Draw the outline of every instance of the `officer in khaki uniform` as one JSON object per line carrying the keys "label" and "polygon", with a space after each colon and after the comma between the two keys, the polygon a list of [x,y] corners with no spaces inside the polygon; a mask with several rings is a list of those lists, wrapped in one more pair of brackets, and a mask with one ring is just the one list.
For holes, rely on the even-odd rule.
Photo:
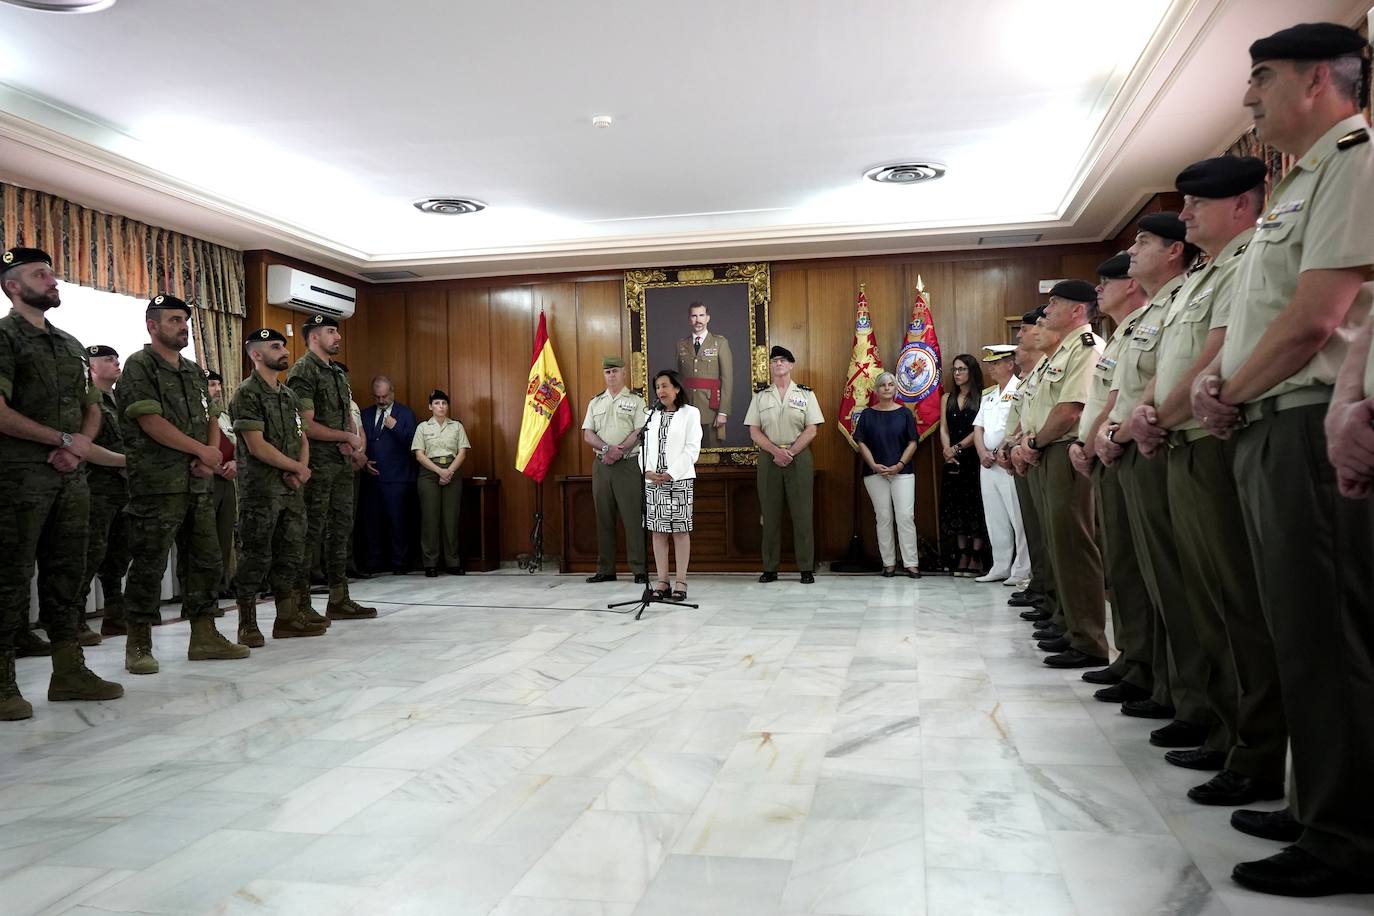
{"label": "officer in khaki uniform", "polygon": [[647,408],[644,399],[625,386],[624,360],[617,356],[603,357],[603,375],[607,389],[591,399],[582,425],[584,441],[595,451],[592,485],[597,524],[598,564],[596,573],[585,581],[595,583],[615,580],[616,540],[616,520],[618,515],[624,530],[628,563],[637,583],[645,582],[646,568],[642,516],[644,496],[638,462],[633,460],[639,453],[639,436],[646,418]]}
{"label": "officer in khaki uniform", "polygon": [[463,575],[459,527],[462,481],[460,470],[471,444],[462,423],[449,417],[450,399],[444,391],[436,389],[429,394],[428,403],[432,416],[418,424],[410,447],[419,466],[417,486],[421,517],[421,553],[427,577],[436,577],[440,563],[450,574]]}
{"label": "officer in khaki uniform", "polygon": [[[1234,280],[1239,260],[1254,233],[1255,219],[1262,211],[1267,170],[1261,159],[1224,156],[1192,164],[1177,177],[1176,188],[1185,195],[1182,216],[1188,227],[1188,240],[1200,246],[1210,257],[1206,265],[1191,273],[1166,313],[1158,345],[1155,380],[1132,413],[1133,439],[1152,462],[1167,461],[1167,490],[1184,578],[1193,597],[1194,628],[1211,673],[1207,685],[1208,700],[1219,715],[1231,717],[1232,745],[1224,755],[1213,756],[1224,768],[1212,780],[1189,791],[1189,798],[1204,804],[1237,805],[1284,795],[1287,738],[1275,649],[1262,613],[1253,564],[1245,539],[1235,536],[1245,529],[1232,472],[1233,443],[1208,436],[1189,410],[1188,392],[1194,375],[1219,352],[1237,295]],[[1168,757],[1200,756],[1204,751],[1173,751]]]}
{"label": "officer in khaki uniform", "polygon": [[303,567],[297,579],[296,602],[308,620],[327,627],[328,621],[376,618],[376,608],[361,605],[350,598],[347,574],[347,556],[353,528],[353,453],[364,446],[351,417],[351,391],[347,375],[333,359],[341,346],[337,320],[323,314],[314,314],[302,325],[308,352],[291,366],[286,380],[299,397],[302,417],[311,445],[309,457],[312,474],[305,488],[308,521],[307,544],[324,544],[324,572],[330,590],[325,616],[315,612],[310,602],[308,568]]}
{"label": "officer in khaki uniform", "polygon": [[[1374,660],[1374,635],[1369,608],[1374,588],[1374,518],[1369,501],[1344,498],[1328,458],[1324,421],[1339,368],[1368,309],[1374,263],[1374,144],[1361,109],[1368,100],[1369,47],[1356,31],[1331,23],[1306,23],[1285,30],[1251,44],[1252,67],[1244,104],[1253,111],[1260,139],[1296,159],[1277,187],[1236,270],[1237,297],[1219,357],[1200,373],[1192,388],[1192,411],[1213,435],[1236,438],[1234,471],[1264,609],[1275,642],[1292,752],[1291,810],[1302,831],[1295,845],[1267,859],[1237,865],[1232,878],[1252,890],[1291,896],[1374,891]],[[1241,829],[1262,824],[1237,813]]]}
{"label": "officer in khaki uniform", "polygon": [[1042,525],[1024,474],[1016,472],[1010,460],[1010,452],[1018,442],[1023,408],[1034,389],[1033,376],[1044,354],[1038,345],[1040,332],[1035,325],[1043,315],[1043,306],[1023,314],[1018,336],[1017,351],[1013,358],[1017,364],[1020,381],[1015,392],[1003,432],[1003,440],[997,454],[998,465],[1012,473],[1023,522],[1031,568],[1029,580],[1008,599],[1008,606],[1032,608],[1026,614],[1039,618],[1041,611],[1036,605],[1045,603],[1049,563]]}
{"label": "officer in khaki uniform", "polygon": [[702,447],[721,447],[726,445],[725,424],[731,409],[733,389],[733,359],[728,339],[709,331],[710,314],[707,306],[701,302],[692,302],[689,307],[689,317],[694,333],[690,336],[679,340],[676,347],[678,370],[688,397],[687,403],[697,408],[702,418]]}
{"label": "officer in khaki uniform", "polygon": [[255,648],[266,643],[257,625],[256,595],[270,584],[275,604],[273,639],[322,636],[326,628],[305,618],[298,604],[295,584],[306,561],[307,525],[304,488],[310,478],[309,451],[298,396],[278,376],[290,364],[286,337],[275,329],[261,328],[246,335],[245,348],[254,369],[235,391],[229,411],[234,429],[238,488],[236,531],[237,564],[234,587],[239,616],[237,642]]}
{"label": "officer in khaki uniform", "polygon": [[1108,661],[1105,634],[1105,599],[1100,551],[1096,543],[1091,482],[1074,470],[1068,455],[1069,445],[1075,441],[1082,409],[1087,399],[1091,370],[1101,355],[1103,343],[1092,331],[1087,319],[1096,302],[1095,286],[1080,280],[1064,280],[1053,286],[1042,323],[1061,338],[1057,347],[1042,363],[1039,382],[1020,416],[1024,436],[1013,452],[1013,459],[1031,467],[1028,477],[1031,487],[1040,491],[1039,511],[1046,530],[1051,565],[1070,648],[1045,658],[1046,666],[1061,668],[1105,667]]}
{"label": "officer in khaki uniform", "polygon": [[40,613],[52,643],[52,674],[47,695],[50,701],[116,699],[124,694],[121,685],[101,679],[87,668],[77,634],[78,601],[85,564],[89,495],[83,461],[98,451],[92,440],[99,423],[98,392],[87,383],[81,343],[47,321],[46,312],[61,302],[50,256],[34,248],[12,248],[0,255],[0,286],[12,309],[0,321],[0,493],[0,613],[0,721],[29,719],[34,712],[16,685],[14,636],[29,624],[30,583],[37,565]]}
{"label": "officer in khaki uniform", "polygon": [[776,581],[781,552],[781,510],[786,505],[793,527],[795,555],[803,584],[814,583],[813,479],[814,475],[813,457],[808,447],[824,419],[815,395],[810,389],[793,381],[791,375],[795,360],[790,350],[775,345],[770,352],[769,366],[772,383],[756,390],[745,418],[752,439],[761,451],[758,462],[757,483],[762,513],[762,548],[764,569],[758,580],[765,583]]}
{"label": "officer in khaki uniform", "polygon": [[123,601],[123,581],[129,562],[126,527],[123,520],[123,511],[128,499],[127,478],[123,454],[124,448],[112,388],[121,373],[118,352],[106,345],[95,345],[85,348],[92,384],[100,395],[101,427],[94,441],[118,460],[108,466],[92,463],[87,470],[88,487],[91,493],[87,555],[82,589],[78,601],[83,645],[96,644],[100,639],[88,639],[84,613],[93,580],[99,576],[103,600],[101,635],[123,635],[126,631]]}

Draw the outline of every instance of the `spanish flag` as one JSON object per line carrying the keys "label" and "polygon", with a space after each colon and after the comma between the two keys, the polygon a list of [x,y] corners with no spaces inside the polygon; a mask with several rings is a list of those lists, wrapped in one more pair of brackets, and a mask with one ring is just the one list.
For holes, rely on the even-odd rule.
{"label": "spanish flag", "polygon": [[532,363],[529,371],[515,467],[536,482],[542,482],[557,452],[557,441],[572,422],[571,409],[567,401],[567,391],[547,331],[545,314],[541,311],[533,350]]}
{"label": "spanish flag", "polygon": [[903,345],[894,374],[897,379],[897,400],[913,410],[919,435],[922,440],[936,429],[940,421],[942,369],[939,344],[922,281],[919,276],[910,319],[906,331]]}
{"label": "spanish flag", "polygon": [[839,412],[839,425],[844,436],[854,450],[858,449],[853,435],[859,416],[865,408],[876,402],[875,381],[882,371],[882,364],[865,293],[861,284],[856,306],[855,327],[851,356]]}

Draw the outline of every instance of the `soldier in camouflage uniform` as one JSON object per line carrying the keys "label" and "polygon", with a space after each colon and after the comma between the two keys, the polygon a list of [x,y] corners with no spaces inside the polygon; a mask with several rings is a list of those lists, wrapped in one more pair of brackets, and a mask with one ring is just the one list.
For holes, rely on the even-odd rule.
{"label": "soldier in camouflage uniform", "polygon": [[92,463],[86,475],[90,492],[90,509],[86,561],[79,607],[85,609],[94,577],[99,575],[104,599],[104,613],[100,635],[90,634],[95,639],[88,639],[83,612],[80,619],[83,645],[100,643],[100,636],[124,634],[123,580],[129,561],[126,530],[121,516],[128,497],[123,444],[112,388],[122,372],[117,351],[105,344],[85,348],[93,386],[100,398],[101,424],[95,443],[110,452],[118,461],[110,467]]}
{"label": "soldier in camouflage uniform", "polygon": [[52,641],[53,670],[48,693],[48,700],[110,700],[124,695],[121,685],[102,680],[87,668],[77,634],[78,601],[84,569],[89,494],[82,462],[98,449],[91,441],[101,421],[95,393],[86,380],[81,343],[48,323],[45,312],[61,304],[50,256],[34,248],[13,248],[0,255],[0,286],[13,308],[0,322],[0,491],[6,495],[0,503],[0,640],[0,720],[30,719],[33,707],[22,697],[16,683],[14,642],[17,631],[28,622],[31,580],[40,557],[39,598],[41,619]]}
{"label": "soldier in camouflage uniform", "polygon": [[317,614],[310,605],[308,568],[304,563],[297,577],[297,604],[308,619],[328,627],[328,620],[374,618],[377,609],[360,605],[350,598],[346,569],[353,522],[353,454],[364,446],[350,414],[351,391],[347,374],[331,359],[339,351],[340,339],[337,320],[317,313],[308,319],[302,329],[310,351],[289,368],[287,383],[299,397],[306,434],[313,444],[309,451],[311,477],[305,488],[308,522],[307,544],[324,543],[324,573],[330,589],[325,617]]}
{"label": "soldier in camouflage uniform", "polygon": [[265,644],[256,622],[256,596],[269,581],[275,597],[276,617],[273,627],[273,638],[324,636],[325,627],[308,621],[300,610],[294,588],[305,561],[307,521],[303,487],[310,481],[309,451],[297,394],[288,386],[279,382],[279,373],[289,365],[286,337],[276,330],[264,328],[248,334],[245,346],[255,371],[237,389],[229,409],[237,439],[236,456],[239,483],[236,532],[237,566],[234,587],[239,612],[238,643],[254,648]]}
{"label": "soldier in camouflage uniform", "polygon": [[149,302],[144,321],[152,341],[127,359],[116,395],[126,453],[130,498],[126,511],[132,560],[127,588],[128,635],[125,668],[133,674],[155,674],[160,668],[152,652],[151,628],[159,619],[161,581],[173,542],[185,560],[181,586],[184,611],[191,621],[189,660],[237,659],[249,656],[249,648],[231,643],[218,632],[214,619],[221,562],[209,479],[221,462],[218,426],[212,416],[205,374],[197,364],[179,355],[188,342],[190,307],[172,295],[158,295]]}

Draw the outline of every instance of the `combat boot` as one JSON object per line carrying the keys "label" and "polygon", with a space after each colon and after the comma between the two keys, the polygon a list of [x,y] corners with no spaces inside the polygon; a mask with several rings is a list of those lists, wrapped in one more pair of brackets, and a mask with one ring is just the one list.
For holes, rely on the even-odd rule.
{"label": "combat boot", "polygon": [[83,650],[78,642],[55,645],[53,656],[53,670],[48,691],[48,701],[100,701],[117,699],[124,695],[124,688],[118,683],[103,680],[85,666]]}
{"label": "combat boot", "polygon": [[295,593],[287,592],[276,600],[276,616],[273,624],[272,635],[274,639],[321,636],[326,634],[326,627],[312,622],[306,618],[299,607]]}
{"label": "combat boot", "polygon": [[46,639],[39,635],[31,625],[20,625],[15,634],[15,643],[16,657],[44,657],[52,655],[52,646]]}
{"label": "combat boot", "polygon": [[255,648],[265,646],[265,639],[258,627],[256,613],[256,597],[237,600],[238,614],[237,641],[239,645]]}
{"label": "combat boot", "polygon": [[79,645],[85,647],[100,645],[102,641],[101,635],[93,631],[83,610],[78,616],[77,636]]}
{"label": "combat boot", "polygon": [[328,629],[331,624],[330,620],[314,610],[311,600],[311,595],[309,586],[297,588],[293,595],[298,611],[303,618],[313,625]]}
{"label": "combat boot", "polygon": [[126,635],[128,631],[127,626],[122,616],[117,617],[111,615],[111,611],[108,607],[104,609],[104,614],[101,625],[100,634],[103,637]]}
{"label": "combat boot", "polygon": [[152,652],[152,624],[148,621],[133,620],[128,622],[125,661],[126,671],[136,675],[149,675],[158,673],[160,666]]}
{"label": "combat boot", "polygon": [[33,714],[32,706],[23,697],[17,686],[15,664],[15,651],[11,649],[0,651],[0,721],[15,721],[31,718]]}
{"label": "combat boot", "polygon": [[190,620],[191,632],[187,656],[189,660],[229,660],[247,658],[250,654],[249,647],[232,643],[218,631],[213,614],[205,613]]}
{"label": "combat boot", "polygon": [[363,606],[350,599],[347,583],[330,587],[326,616],[332,619],[339,619],[344,620],[374,618],[378,615],[376,608]]}

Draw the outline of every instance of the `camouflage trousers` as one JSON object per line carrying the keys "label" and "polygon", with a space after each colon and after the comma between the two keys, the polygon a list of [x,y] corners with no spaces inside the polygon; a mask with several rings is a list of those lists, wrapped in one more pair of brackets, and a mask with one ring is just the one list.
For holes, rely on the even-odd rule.
{"label": "camouflage trousers", "polygon": [[[354,512],[354,476],[348,464],[312,466],[312,475],[305,488],[305,498],[308,522],[306,544],[312,545],[323,544],[323,570],[327,584],[332,586],[346,584],[349,546],[351,540]],[[298,587],[305,588],[309,586],[309,567],[303,562],[297,578]]]}
{"label": "camouflage trousers", "polygon": [[85,569],[78,607],[84,610],[90,594],[92,582],[98,575],[102,589],[104,614],[107,619],[123,621],[125,617],[123,586],[124,577],[128,570],[130,559],[127,524],[123,512],[127,499],[127,493],[107,488],[91,486],[89,522]]}
{"label": "camouflage trousers", "polygon": [[37,564],[40,620],[53,644],[76,643],[79,602],[85,563],[89,501],[85,470],[61,475],[48,465],[14,464],[0,467],[0,559],[0,650],[12,648],[18,628],[29,626],[30,585]]}
{"label": "camouflage trousers", "polygon": [[161,582],[173,543],[178,548],[183,611],[187,618],[214,613],[221,572],[220,551],[211,492],[131,496],[126,511],[132,560],[125,595],[128,620],[154,622],[160,620]]}
{"label": "camouflage trousers", "polygon": [[235,535],[237,566],[233,589],[237,599],[251,599],[269,584],[275,596],[287,594],[297,582],[305,565],[305,546],[308,526],[304,494],[300,491],[278,496],[261,496],[248,492],[246,488],[239,494]]}

